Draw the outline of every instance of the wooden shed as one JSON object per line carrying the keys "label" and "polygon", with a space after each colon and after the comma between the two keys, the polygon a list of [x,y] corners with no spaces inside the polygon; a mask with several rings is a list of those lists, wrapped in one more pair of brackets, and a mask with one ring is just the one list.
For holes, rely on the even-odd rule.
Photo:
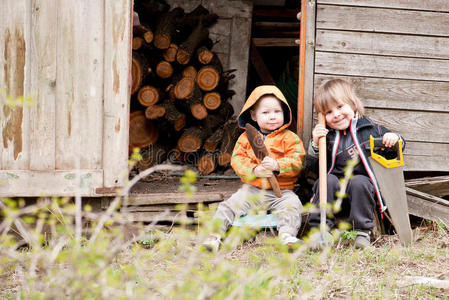
{"label": "wooden shed", "polygon": [[[96,0],[84,1],[5,0],[0,3],[0,127],[1,135],[0,156],[0,196],[37,196],[44,195],[73,196],[77,191],[83,196],[98,196],[112,194],[117,187],[122,187],[127,180],[132,12],[133,0],[108,1]],[[406,154],[406,171],[449,171],[449,132],[445,120],[449,110],[449,37],[449,6],[445,0],[419,1],[391,1],[320,0],[303,2],[303,11],[303,85],[298,99],[303,99],[303,108],[300,112],[304,119],[300,132],[306,143],[310,137],[313,124],[313,92],[327,78],[341,77],[355,82],[369,116],[404,136],[407,141]],[[216,0],[168,0],[172,6],[181,5],[187,10],[201,4],[220,15],[219,21],[210,31],[219,41],[216,50],[228,68],[235,68],[239,70],[232,87],[237,93],[231,102],[238,112],[246,97],[246,83],[253,0],[235,0],[224,2]],[[31,106],[9,106],[19,99],[32,99]]]}
{"label": "wooden shed", "polygon": [[405,153],[405,171],[449,171],[449,128],[447,119],[449,113],[449,3],[444,0],[421,1],[379,0],[375,1],[355,0],[318,0],[307,2],[303,14],[306,18],[304,75],[304,137],[307,141],[311,136],[313,97],[314,90],[325,80],[338,77],[354,82],[358,93],[365,105],[368,116],[403,136],[407,142]]}
{"label": "wooden shed", "polygon": [[[84,1],[9,0],[1,2],[0,41],[0,87],[1,91],[0,126],[2,133],[2,144],[0,148],[0,196],[37,196],[44,195],[73,196],[79,186],[81,195],[94,195],[98,188],[121,186],[126,181],[128,128],[128,115],[131,11],[132,0],[114,1]],[[28,107],[9,107],[5,102],[8,98],[13,100],[28,96],[34,102]]]}
{"label": "wooden shed", "polygon": [[[84,196],[112,195],[117,187],[123,187],[128,179],[128,156],[131,44],[133,0],[104,1],[100,0],[64,1],[31,0],[5,0],[0,2],[0,127],[1,135],[0,156],[0,196],[73,196],[77,194]],[[216,12],[221,18],[211,31],[211,35],[217,35],[222,42],[216,45],[226,67],[239,69],[233,88],[238,95],[232,104],[240,109],[246,96],[246,78],[251,21],[252,2],[247,0],[228,1],[199,0],[195,1],[167,1],[172,5],[184,5],[186,10],[200,4]],[[29,106],[11,106],[10,104],[22,100],[32,100]]]}

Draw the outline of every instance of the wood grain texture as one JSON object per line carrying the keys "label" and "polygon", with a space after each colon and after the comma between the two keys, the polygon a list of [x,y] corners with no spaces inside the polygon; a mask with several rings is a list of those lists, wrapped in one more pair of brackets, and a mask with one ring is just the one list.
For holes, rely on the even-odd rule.
{"label": "wood grain texture", "polygon": [[29,138],[30,132],[29,111],[21,106],[12,107],[4,102],[7,99],[15,101],[24,96],[30,96],[30,83],[29,74],[30,66],[28,61],[31,47],[29,37],[30,19],[27,13],[29,10],[29,1],[23,0],[16,1],[3,1],[0,5],[1,16],[0,27],[0,97],[1,101],[0,110],[0,167],[3,169],[28,169],[29,165]]}
{"label": "wood grain texture", "polygon": [[31,124],[30,133],[30,166],[30,170],[55,170],[55,142],[56,130],[55,126],[56,110],[56,91],[57,61],[56,45],[57,41],[57,32],[53,29],[57,27],[57,8],[53,3],[43,0],[32,1],[31,16],[31,43],[33,46],[30,50],[30,56],[31,92],[34,96],[35,102],[30,111],[30,120]]}
{"label": "wood grain texture", "polygon": [[449,38],[447,37],[388,34],[368,32],[356,32],[333,30],[317,30],[316,35],[316,49],[319,51],[328,51],[346,53],[369,54],[395,56],[430,58],[445,59],[449,59]]}
{"label": "wood grain texture", "polygon": [[446,153],[449,153],[449,143],[433,143],[419,142],[407,141],[406,147],[404,153],[405,171],[436,171],[449,172],[449,158]]}
{"label": "wood grain texture", "polygon": [[428,11],[449,12],[449,6],[447,0],[434,0],[430,1],[416,0],[396,1],[386,0],[378,0],[374,1],[370,0],[317,0],[318,4],[325,4],[344,5],[357,6],[372,7],[383,8],[406,9]]}
{"label": "wood grain texture", "polygon": [[255,46],[260,47],[298,47],[298,44],[294,43],[297,38],[290,38],[286,37],[288,38],[252,38],[252,40]]}
{"label": "wood grain texture", "polygon": [[448,225],[449,222],[449,208],[445,203],[449,201],[420,192],[406,187],[407,194],[407,198],[409,213],[416,216],[426,219],[434,221],[441,221]]}
{"label": "wood grain texture", "polygon": [[241,17],[234,17],[232,20],[232,29],[229,59],[229,69],[236,69],[235,76],[237,77],[229,83],[229,89],[234,90],[236,93],[231,102],[234,109],[234,115],[237,115],[241,110],[246,100],[246,80],[249,68],[241,66],[247,66],[249,58],[249,50],[251,31],[251,18]]}
{"label": "wood grain texture", "polygon": [[410,79],[425,80],[444,81],[449,82],[449,60],[436,59],[414,58],[396,57],[338,53],[322,52],[318,51],[314,54],[316,58],[315,73],[343,75],[390,78],[395,79]]}
{"label": "wood grain texture", "polygon": [[393,33],[419,35],[429,35],[447,37],[447,32],[449,32],[449,19],[446,13],[423,11],[419,11],[391,9],[359,7],[328,5],[318,5],[317,10],[317,18],[316,23],[317,29],[332,29],[371,32]]}
{"label": "wood grain texture", "polygon": [[[103,111],[102,107],[103,91],[103,36],[104,32],[103,17],[103,5],[97,1],[87,3],[64,0],[62,5],[58,6],[57,48],[58,64],[57,84],[56,123],[56,169],[67,170],[81,168],[101,168],[102,158],[102,119]],[[87,22],[91,26],[84,26]]]}
{"label": "wood grain texture", "polygon": [[365,107],[372,108],[381,108],[443,112],[449,112],[449,82],[391,79],[348,76],[338,76],[317,74],[315,77],[315,91],[326,81],[331,79],[338,78],[349,81],[353,83],[357,94],[362,101]]}
{"label": "wood grain texture", "polygon": [[228,193],[221,193],[197,192],[194,197],[189,197],[184,194],[186,193],[162,193],[140,194],[131,194],[129,197],[128,205],[143,205],[166,204],[174,204],[195,203],[199,203],[203,202],[205,203],[222,201],[226,199],[232,195],[236,191],[232,191]]}
{"label": "wood grain texture", "polygon": [[434,196],[440,197],[449,195],[449,176],[436,176],[434,177],[427,177],[408,180],[407,179],[405,183],[406,187],[409,187]]}
{"label": "wood grain texture", "polygon": [[376,122],[383,125],[392,131],[400,133],[407,140],[414,141],[440,143],[448,143],[449,135],[447,121],[449,114],[447,113],[434,113],[415,111],[411,113],[407,111],[382,109],[374,109],[368,108],[366,111],[366,115]]}
{"label": "wood grain texture", "polygon": [[316,5],[315,1],[307,1],[306,38],[305,58],[304,85],[304,105],[302,113],[303,115],[303,132],[298,132],[298,135],[302,138],[304,145],[308,145],[311,137],[312,127],[313,100],[314,84],[315,56],[315,51],[316,11]]}
{"label": "wood grain texture", "polygon": [[127,179],[127,168],[129,133],[129,112],[130,82],[131,40],[131,24],[132,0],[124,0],[122,1],[114,1],[105,6],[104,29],[105,35],[104,46],[104,87],[103,92],[104,96],[103,133],[103,151],[104,187],[123,186]]}
{"label": "wood grain texture", "polygon": [[102,185],[103,177],[102,170],[79,170],[79,172],[73,170],[67,171],[40,171],[18,170],[0,170],[0,181],[5,184],[0,184],[0,196],[5,197],[25,197],[48,196],[72,196],[78,193],[82,196],[94,196],[94,188]]}

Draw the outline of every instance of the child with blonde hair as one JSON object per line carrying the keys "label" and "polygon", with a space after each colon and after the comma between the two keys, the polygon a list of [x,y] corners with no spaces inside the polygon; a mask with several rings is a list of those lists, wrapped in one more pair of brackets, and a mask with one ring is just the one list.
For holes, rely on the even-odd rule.
{"label": "child with blonde hair", "polygon": [[[317,174],[318,167],[318,141],[320,137],[326,136],[326,146],[328,167],[327,186],[327,202],[333,204],[336,199],[336,193],[339,189],[339,181],[344,175],[344,170],[349,160],[354,159],[359,160],[354,167],[353,174],[349,181],[345,192],[350,205],[349,220],[357,234],[354,245],[358,248],[364,248],[370,245],[370,235],[374,226],[374,213],[376,205],[376,197],[381,214],[387,208],[384,204],[373,172],[369,163],[370,149],[370,134],[374,137],[381,137],[385,148],[393,147],[401,136],[374,122],[365,116],[363,104],[357,96],[351,83],[341,79],[334,79],[326,82],[318,89],[314,101],[314,106],[317,113],[321,113],[325,116],[326,126],[318,124],[313,128],[311,140],[306,158],[306,167]],[[320,213],[311,213],[308,224],[312,227],[318,227],[320,222]],[[316,204],[319,202],[319,184],[317,180],[313,188],[312,202]],[[334,220],[328,217],[326,222],[330,229],[334,226]],[[390,149],[385,149],[387,158],[394,152]]]}

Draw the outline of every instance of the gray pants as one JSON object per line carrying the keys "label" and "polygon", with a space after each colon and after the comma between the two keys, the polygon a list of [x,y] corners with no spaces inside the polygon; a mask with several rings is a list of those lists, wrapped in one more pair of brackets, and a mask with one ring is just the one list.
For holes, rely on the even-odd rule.
{"label": "gray pants", "polygon": [[277,227],[279,234],[286,233],[296,236],[299,230],[301,223],[301,217],[302,205],[297,195],[291,190],[286,189],[282,190],[282,197],[277,197],[272,190],[264,190],[245,183],[241,188],[228,199],[220,203],[214,217],[223,221],[222,225],[220,229],[220,234],[224,234],[232,223],[234,219],[246,214],[255,207],[262,207],[272,211],[272,212],[278,219],[278,225]]}

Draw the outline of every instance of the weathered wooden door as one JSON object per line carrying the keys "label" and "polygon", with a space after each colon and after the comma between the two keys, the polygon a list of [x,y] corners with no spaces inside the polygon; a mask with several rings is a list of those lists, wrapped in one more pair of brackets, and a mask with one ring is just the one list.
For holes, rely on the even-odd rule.
{"label": "weathered wooden door", "polygon": [[[132,0],[2,0],[0,4],[0,128],[1,135],[0,156],[0,196],[38,196],[45,195],[72,196],[78,193],[84,196],[94,196],[102,188],[122,186],[126,179],[128,140],[128,123],[130,52],[130,37]],[[30,100],[21,105],[23,99]]]}

